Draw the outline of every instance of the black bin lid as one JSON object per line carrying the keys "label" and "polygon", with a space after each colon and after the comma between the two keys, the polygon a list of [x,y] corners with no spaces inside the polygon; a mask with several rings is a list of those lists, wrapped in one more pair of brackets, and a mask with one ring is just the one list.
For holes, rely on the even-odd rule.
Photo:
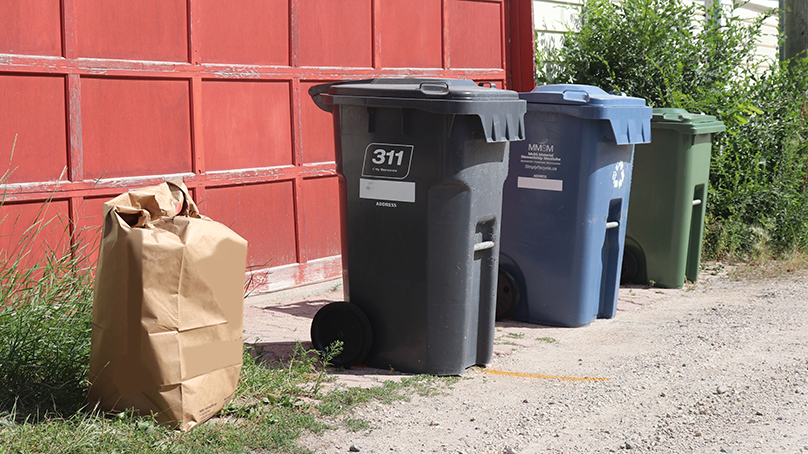
{"label": "black bin lid", "polygon": [[487,142],[524,140],[524,114],[526,110],[526,104],[515,91],[479,86],[471,80],[442,78],[380,78],[365,80],[337,82],[318,85],[310,88],[309,93],[320,108],[330,112],[333,105],[350,105],[370,107],[408,108],[449,115],[475,115],[480,117]]}

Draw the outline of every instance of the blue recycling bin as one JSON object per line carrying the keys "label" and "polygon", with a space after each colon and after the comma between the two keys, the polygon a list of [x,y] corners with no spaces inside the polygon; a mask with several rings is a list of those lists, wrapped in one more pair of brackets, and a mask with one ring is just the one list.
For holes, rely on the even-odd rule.
{"label": "blue recycling bin", "polygon": [[551,85],[538,87],[529,93],[520,93],[520,98],[527,101],[525,141],[512,143],[508,176],[504,184],[499,279],[497,292],[497,319],[512,318],[533,323],[572,327],[586,325],[596,318],[613,318],[616,311],[633,162],[634,144],[650,142],[652,108],[647,106],[644,99],[609,94],[596,87],[581,85]]}

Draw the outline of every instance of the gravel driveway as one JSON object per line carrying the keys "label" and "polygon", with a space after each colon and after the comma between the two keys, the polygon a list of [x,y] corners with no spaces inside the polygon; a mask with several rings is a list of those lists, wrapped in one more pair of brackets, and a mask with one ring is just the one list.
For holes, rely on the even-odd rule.
{"label": "gravel driveway", "polygon": [[[555,328],[507,321],[498,323],[494,361],[486,368],[472,368],[444,395],[388,405],[374,404],[356,410],[350,417],[367,419],[373,429],[353,433],[340,429],[303,437],[300,443],[318,453],[445,453],[606,453],[610,452],[697,453],[808,453],[808,273],[802,271],[768,279],[732,279],[724,272],[714,275],[704,272],[699,283],[680,290],[621,288],[617,318],[597,321],[582,328]],[[330,288],[317,294],[283,300],[255,299],[247,309],[246,333],[281,354],[295,340],[308,341],[307,319],[326,301],[341,298],[340,289]],[[398,377],[375,369],[353,369],[340,374],[340,383],[363,386]]]}

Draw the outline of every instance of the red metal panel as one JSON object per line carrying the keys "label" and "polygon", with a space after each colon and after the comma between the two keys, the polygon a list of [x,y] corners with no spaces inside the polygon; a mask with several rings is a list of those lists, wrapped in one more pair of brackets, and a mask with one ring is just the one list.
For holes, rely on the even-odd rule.
{"label": "red metal panel", "polygon": [[442,4],[441,0],[410,0],[405,2],[397,1],[381,2],[379,7],[380,23],[377,27],[382,31],[380,39],[380,63],[382,67],[439,68],[442,64],[442,23],[441,18]]}
{"label": "red metal panel", "polygon": [[47,202],[7,203],[0,206],[0,260],[9,260],[13,262],[19,259],[21,268],[31,267],[41,263],[46,257],[46,251],[53,251],[58,257],[67,253],[69,249],[69,209],[67,200],[60,200]]}
{"label": "red metal panel", "polygon": [[[277,290],[339,276],[339,221],[331,114],[318,110],[307,94],[308,87],[321,81],[378,77],[423,76],[455,77],[517,85],[509,68],[521,65],[527,51],[512,51],[504,42],[518,38],[523,46],[533,46],[529,20],[523,17],[532,0],[238,0],[234,3],[221,0],[7,0],[0,5],[0,53],[15,53],[0,60],[0,88],[5,104],[0,119],[0,162],[6,162],[15,131],[22,130],[14,163],[19,166],[13,185],[0,185],[8,202],[36,205],[54,195],[76,224],[75,242],[85,233],[98,239],[102,203],[123,191],[182,176],[206,215],[232,226],[250,241],[250,265],[265,269],[252,273],[254,288]],[[66,180],[57,183],[50,174],[69,166]]]}
{"label": "red metal panel", "polygon": [[298,5],[300,34],[299,43],[300,48],[299,65],[304,66],[367,67],[372,67],[371,0],[301,0]]}
{"label": "red metal panel", "polygon": [[200,202],[200,211],[215,220],[229,226],[248,241],[248,266],[262,268],[278,266],[297,262],[295,247],[296,237],[293,196],[293,180],[272,183],[241,186],[207,188],[205,200]]}
{"label": "red metal panel", "polygon": [[155,80],[83,78],[81,85],[82,128],[85,178],[111,178],[144,175],[174,174],[191,171],[191,158],[189,80]]}
{"label": "red metal panel", "polygon": [[292,165],[292,151],[290,103],[290,84],[286,82],[208,81],[202,81],[203,123],[203,141],[207,171],[288,165]]}
{"label": "red metal panel", "polygon": [[307,82],[301,84],[301,91],[306,94],[301,103],[301,122],[302,136],[303,158],[306,163],[335,161],[335,147],[333,128],[333,118],[331,114],[320,109],[316,105],[307,94],[310,87],[323,82]]}
{"label": "red metal panel", "polygon": [[52,0],[5,0],[0,3],[0,53],[7,53],[57,56],[62,56],[60,7],[59,3]]}
{"label": "red metal panel", "polygon": [[188,53],[187,0],[73,0],[75,11],[77,34],[77,53],[79,57],[89,57],[140,60],[169,61],[188,61]]}
{"label": "red metal panel", "polygon": [[289,65],[289,4],[287,0],[200,0],[199,20],[202,25],[200,32],[200,61],[205,62],[274,65]]}
{"label": "red metal panel", "polygon": [[309,260],[332,256],[340,254],[340,217],[339,198],[334,195],[339,194],[338,177],[310,179],[303,180],[303,204],[304,224],[302,228],[302,234],[306,239],[306,249],[303,255]]}
{"label": "red metal panel", "polygon": [[502,3],[471,0],[449,0],[448,22],[449,26],[448,35],[450,58],[449,64],[453,68],[501,68],[503,59],[502,50],[504,37],[502,27]]}
{"label": "red metal panel", "polygon": [[5,183],[34,182],[44,180],[54,181],[67,178],[63,172],[67,165],[67,153],[65,92],[65,78],[61,76],[44,76],[0,75],[0,95],[3,105],[0,111],[0,179],[8,169],[9,175]]}

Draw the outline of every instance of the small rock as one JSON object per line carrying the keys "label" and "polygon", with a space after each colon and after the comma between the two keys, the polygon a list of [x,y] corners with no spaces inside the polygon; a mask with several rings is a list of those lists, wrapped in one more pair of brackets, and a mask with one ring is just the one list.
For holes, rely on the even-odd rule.
{"label": "small rock", "polygon": [[529,403],[528,399],[524,399],[523,402],[524,403]]}
{"label": "small rock", "polygon": [[429,426],[438,426],[439,424],[439,423],[435,421],[431,421],[429,424]]}
{"label": "small rock", "polygon": [[731,454],[733,451],[731,449],[727,448],[722,448],[721,447],[720,452],[724,453],[728,453]]}
{"label": "small rock", "polygon": [[667,395],[664,391],[660,393],[660,397],[666,397]]}
{"label": "small rock", "polygon": [[514,448],[510,447],[506,447],[503,452],[505,454],[517,454],[517,452]]}
{"label": "small rock", "polygon": [[721,385],[722,386],[718,386],[716,390],[716,394],[723,394],[728,392],[729,390],[729,388],[725,386]]}
{"label": "small rock", "polygon": [[625,449],[634,449],[638,446],[636,444],[630,441],[627,441],[625,444]]}
{"label": "small rock", "polygon": [[349,449],[349,452],[360,452],[360,449],[354,445],[352,444]]}
{"label": "small rock", "polygon": [[756,411],[755,414],[757,416],[764,416],[764,414],[762,412],[758,411]]}

